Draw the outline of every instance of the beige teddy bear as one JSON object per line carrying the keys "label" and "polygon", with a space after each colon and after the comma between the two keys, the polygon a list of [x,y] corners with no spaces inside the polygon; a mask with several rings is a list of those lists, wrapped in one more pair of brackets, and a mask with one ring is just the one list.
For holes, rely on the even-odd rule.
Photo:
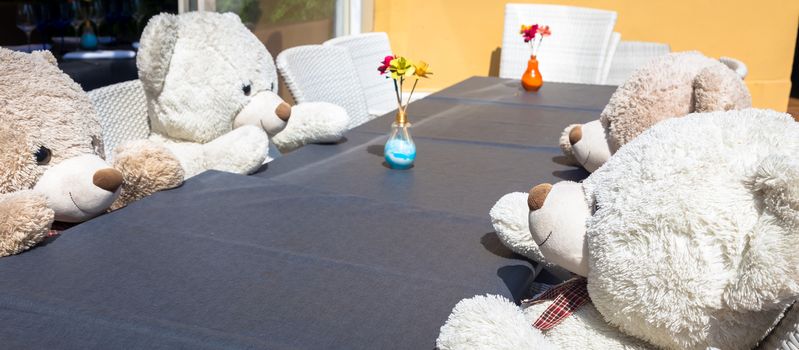
{"label": "beige teddy bear", "polygon": [[724,63],[707,57],[698,52],[693,51],[668,54],[654,60],[634,72],[632,76],[618,88],[601,114],[600,119],[581,125],[571,125],[564,130],[560,140],[560,146],[564,153],[592,173],[607,161],[609,157],[625,144],[653,125],[665,119],[684,116],[690,113],[720,111],[749,108],[751,104],[751,97],[740,73]]}
{"label": "beige teddy bear", "polygon": [[[122,206],[128,201],[164,188],[172,187],[182,182],[179,164],[176,160],[159,162],[170,156],[165,151],[151,148],[129,149],[118,158],[119,171],[110,167],[103,158],[102,131],[89,98],[81,88],[57,67],[55,58],[47,51],[26,54],[0,48],[0,256],[16,254],[32,247],[48,237],[53,221],[71,223],[84,221],[104,212],[112,205]],[[181,182],[173,182],[176,170]],[[125,178],[137,179],[123,185]],[[152,177],[161,174],[169,174],[161,178]],[[123,199],[119,193],[128,193]]]}

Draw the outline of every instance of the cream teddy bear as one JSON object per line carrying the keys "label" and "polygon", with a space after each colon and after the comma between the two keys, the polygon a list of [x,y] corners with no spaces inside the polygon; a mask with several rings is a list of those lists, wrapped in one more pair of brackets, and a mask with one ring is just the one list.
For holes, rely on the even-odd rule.
{"label": "cream teddy bear", "polygon": [[270,138],[281,152],[288,152],[307,143],[320,142],[335,142],[340,140],[347,128],[349,118],[343,108],[328,103],[309,103],[291,107],[277,95],[277,74],[273,59],[262,43],[243,25],[238,16],[231,13],[193,12],[179,15],[161,14],[151,18],[142,35],[137,61],[140,79],[146,96],[151,132],[149,139],[165,146],[175,154],[189,177],[208,169],[213,169],[241,173],[251,173],[278,154],[269,145]]}
{"label": "cream teddy bear", "polygon": [[[566,288],[557,287],[561,302],[539,299],[520,308],[503,298],[492,296],[477,297],[460,302],[442,328],[437,342],[440,349],[600,348],[607,349],[663,348],[670,349],[751,349],[765,338],[799,294],[799,215],[799,126],[789,115],[765,110],[748,109],[691,115],[660,122],[623,147],[607,163],[581,183],[567,182],[534,186],[528,194],[530,237],[546,259],[588,280],[571,280]],[[555,302],[568,313],[564,319],[552,306]]]}
{"label": "cream teddy bear", "polygon": [[652,61],[634,72],[631,77],[618,88],[601,114],[600,119],[581,125],[571,125],[565,129],[560,139],[560,146],[565,154],[574,160],[590,172],[594,171],[622,146],[659,121],[675,117],[679,117],[695,112],[706,112],[748,108],[751,107],[751,97],[739,73],[717,60],[706,57],[698,52],[682,52],[665,55]]}

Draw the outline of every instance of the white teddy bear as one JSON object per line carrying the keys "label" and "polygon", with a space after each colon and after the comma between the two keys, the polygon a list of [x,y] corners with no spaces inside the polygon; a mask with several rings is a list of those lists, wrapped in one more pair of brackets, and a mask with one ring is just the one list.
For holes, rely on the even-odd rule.
{"label": "white teddy bear", "polygon": [[[564,130],[560,143],[563,152],[590,172],[599,168],[621,147],[652,126],[663,120],[683,116],[695,112],[707,112],[749,108],[751,104],[750,94],[742,79],[745,74],[745,66],[739,61],[730,58],[719,60],[709,58],[695,51],[668,54],[653,60],[636,70],[614,93],[598,119],[581,125],[571,125]],[[503,196],[492,209],[490,214],[493,225],[501,241],[512,250],[529,258],[550,265],[530,242],[526,211],[526,193],[517,192]]]}
{"label": "white teddy bear", "polygon": [[163,14],[152,17],[143,32],[137,62],[140,78],[147,100],[151,131],[150,139],[164,145],[176,155],[184,169],[187,178],[208,169],[213,169],[241,173],[253,172],[277,154],[269,146],[270,138],[281,152],[288,152],[308,143],[321,142],[335,142],[341,139],[350,120],[343,108],[327,103],[308,103],[291,107],[277,95],[277,72],[272,57],[261,42],[244,26],[238,16],[232,13],[192,12],[179,15]]}
{"label": "white teddy bear", "polygon": [[601,348],[606,349],[656,348],[679,349],[751,349],[764,339],[799,294],[799,175],[799,125],[787,114],[764,110],[750,109],[692,115],[660,122],[620,149],[607,163],[581,183],[567,182],[534,186],[528,196],[530,240],[547,260],[588,279],[576,279],[522,309],[497,296],[477,297],[460,302],[441,331],[438,341],[439,349]]}

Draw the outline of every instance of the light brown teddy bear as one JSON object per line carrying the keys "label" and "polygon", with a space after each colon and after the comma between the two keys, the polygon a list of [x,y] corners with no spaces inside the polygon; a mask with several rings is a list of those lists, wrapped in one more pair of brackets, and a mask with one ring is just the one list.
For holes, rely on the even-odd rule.
{"label": "light brown teddy bear", "polygon": [[[75,223],[87,220],[104,212],[112,205],[120,207],[128,202],[158,190],[180,185],[183,176],[179,164],[166,150],[144,146],[121,153],[117,160],[118,170],[110,167],[102,157],[103,153],[102,131],[89,98],[81,88],[57,67],[55,58],[47,51],[26,54],[0,48],[0,256],[12,255],[33,247],[50,235],[53,222]],[[123,180],[130,180],[123,185]]]}
{"label": "light brown teddy bear", "polygon": [[[607,161],[618,149],[658,122],[675,117],[681,117],[694,112],[724,111],[751,107],[751,98],[748,90],[742,79],[741,72],[742,63],[728,59],[723,62],[707,57],[696,51],[671,54],[655,59],[634,72],[632,76],[618,88],[601,114],[600,119],[581,125],[571,125],[564,130],[560,140],[560,146],[566,156],[571,158],[591,173]],[[738,70],[733,70],[732,63],[727,62],[737,62]]]}

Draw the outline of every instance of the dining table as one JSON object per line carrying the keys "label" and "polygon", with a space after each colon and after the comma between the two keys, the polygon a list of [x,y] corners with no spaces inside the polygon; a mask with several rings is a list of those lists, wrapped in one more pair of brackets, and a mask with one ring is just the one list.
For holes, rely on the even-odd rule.
{"label": "dining table", "polygon": [[474,76],[410,104],[407,111],[417,155],[413,168],[394,171],[384,161],[383,150],[395,113],[387,113],[349,131],[339,143],[310,144],[276,159],[249,176],[210,170],[186,180],[182,186],[161,192],[71,228],[25,253],[0,259],[0,344],[7,349],[434,349],[439,330],[458,301],[477,295],[498,294],[515,302],[530,297],[535,283],[554,284],[566,278],[561,271],[545,269],[538,274],[538,264],[503,247],[493,228],[488,213],[495,202],[509,192],[527,192],[535,183],[583,180],[589,174],[567,160],[557,145],[562,131],[568,125],[597,119],[616,87],[548,82],[537,92],[524,92],[518,80]]}

